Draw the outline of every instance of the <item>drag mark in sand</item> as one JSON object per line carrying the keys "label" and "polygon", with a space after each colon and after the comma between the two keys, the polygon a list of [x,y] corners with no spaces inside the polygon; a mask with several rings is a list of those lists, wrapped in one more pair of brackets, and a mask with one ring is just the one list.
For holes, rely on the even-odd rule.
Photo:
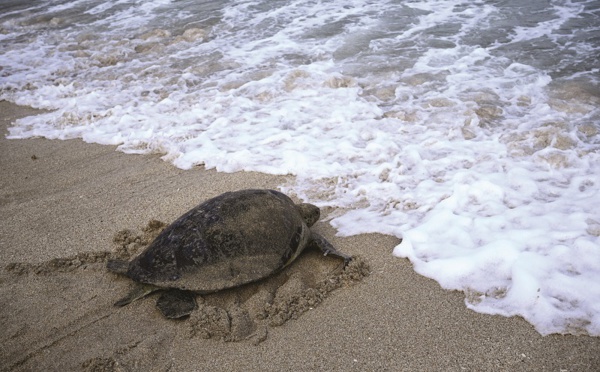
{"label": "drag mark in sand", "polygon": [[[201,297],[199,309],[183,322],[164,320],[152,307],[142,304],[122,309],[113,308],[115,292],[112,286],[120,279],[105,272],[106,261],[113,258],[128,259],[138,253],[162,231],[166,224],[152,219],[141,231],[121,230],[114,235],[112,251],[83,252],[64,258],[57,258],[41,263],[16,262],[6,265],[4,272],[8,292],[12,282],[19,282],[26,288],[27,296],[14,303],[3,318],[9,319],[19,315],[6,330],[6,343],[3,351],[8,370],[24,368],[29,364],[36,364],[42,353],[60,353],[89,338],[114,336],[115,342],[111,350],[96,350],[90,348],[78,356],[80,367],[89,369],[97,365],[135,365],[138,352],[130,353],[131,345],[141,342],[138,338],[143,336],[150,343],[161,343],[173,337],[194,338],[212,338],[227,341],[248,341],[258,344],[267,338],[269,328],[280,326],[314,308],[324,301],[333,290],[357,284],[370,274],[369,264],[360,257],[355,257],[343,270],[336,258],[324,257],[317,250],[304,252],[294,264],[274,276],[258,282]],[[39,319],[49,332],[34,330],[35,324],[18,325],[35,315],[33,311],[45,311]],[[50,300],[58,305],[44,310]],[[137,330],[122,330],[124,324]],[[45,288],[41,288],[39,280],[43,277]]]}

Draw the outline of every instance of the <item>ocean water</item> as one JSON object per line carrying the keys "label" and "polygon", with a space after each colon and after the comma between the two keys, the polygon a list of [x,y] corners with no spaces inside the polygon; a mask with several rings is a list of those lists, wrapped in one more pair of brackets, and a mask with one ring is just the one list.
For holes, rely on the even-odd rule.
{"label": "ocean water", "polygon": [[410,259],[418,273],[437,280],[443,288],[465,291],[465,306],[482,313],[523,316],[541,333],[600,334],[600,1],[588,0],[404,0],[257,0],[251,1],[139,0],[4,0],[0,5],[0,99],[50,110],[47,114],[19,119],[10,130],[8,138],[46,137],[52,139],[81,138],[88,142],[115,145],[125,153],[158,153],[175,166],[186,169],[199,165],[225,172],[246,170],[298,176],[282,189],[321,206],[339,207],[329,220],[343,236],[376,231],[403,238],[392,254]]}

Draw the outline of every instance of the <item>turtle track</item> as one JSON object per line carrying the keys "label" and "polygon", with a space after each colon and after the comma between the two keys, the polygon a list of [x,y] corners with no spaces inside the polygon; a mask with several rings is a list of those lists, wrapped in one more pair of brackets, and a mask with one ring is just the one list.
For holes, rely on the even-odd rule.
{"label": "turtle track", "polygon": [[[154,298],[142,300],[121,309],[113,307],[113,302],[130,282],[107,272],[105,266],[108,258],[127,259],[138,253],[160,233],[165,224],[152,221],[140,231],[121,230],[114,235],[112,250],[84,252],[39,263],[9,263],[0,274],[0,295],[10,300],[0,313],[0,337],[2,366],[0,370],[29,370],[39,368],[54,370],[61,368],[90,370],[105,367],[160,364],[169,358],[157,355],[148,360],[147,349],[169,354],[173,338],[186,339],[211,339],[229,341],[247,341],[257,344],[267,339],[270,328],[281,326],[319,305],[336,289],[355,285],[369,274],[369,266],[361,257],[357,257],[343,269],[338,258],[323,257],[321,252],[314,250],[305,251],[296,262],[272,277],[237,288],[199,297],[199,308],[185,321],[164,320],[154,306]],[[101,337],[115,340],[109,347],[98,341]],[[98,350],[95,345],[105,345]]]}

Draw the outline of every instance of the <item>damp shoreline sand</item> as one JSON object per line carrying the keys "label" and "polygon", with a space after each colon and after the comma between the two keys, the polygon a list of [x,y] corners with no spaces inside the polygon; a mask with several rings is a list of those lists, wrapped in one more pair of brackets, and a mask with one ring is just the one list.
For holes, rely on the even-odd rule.
{"label": "damp shoreline sand", "polygon": [[584,371],[600,369],[600,338],[568,335],[541,336],[523,319],[478,314],[465,308],[463,293],[445,291],[435,282],[416,274],[407,260],[392,257],[391,251],[399,240],[393,237],[373,234],[345,238],[335,236],[335,231],[324,221],[316,228],[341,251],[362,257],[370,264],[371,274],[359,283],[335,290],[317,306],[280,326],[269,328],[267,338],[257,344],[247,341],[225,342],[216,338],[188,337],[186,321],[169,321],[161,318],[150,298],[117,310],[111,304],[128,289],[128,283],[92,265],[75,273],[33,274],[16,275],[6,270],[6,265],[14,262],[35,264],[88,252],[111,249],[113,236],[120,230],[140,228],[153,219],[169,222],[202,201],[227,191],[248,188],[274,188],[289,181],[288,177],[246,172],[227,174],[199,168],[186,171],[180,170],[154,156],[133,156],[115,151],[115,147],[87,144],[80,140],[6,140],[7,127],[17,118],[34,111],[30,108],[0,101],[1,123],[0,154],[1,180],[0,214],[4,220],[0,229],[0,259],[3,264],[0,275],[0,370],[40,370],[162,370],[185,371],[198,370],[329,371],[408,370],[512,370]]}

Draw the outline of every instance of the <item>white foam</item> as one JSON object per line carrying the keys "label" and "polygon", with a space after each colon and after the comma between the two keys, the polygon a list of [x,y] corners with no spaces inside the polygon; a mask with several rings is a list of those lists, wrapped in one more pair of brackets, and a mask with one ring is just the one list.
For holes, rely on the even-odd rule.
{"label": "white foam", "polygon": [[578,3],[574,3],[571,1],[565,1],[564,4],[553,4],[551,15],[549,20],[536,23],[534,26],[519,26],[514,28],[512,40],[514,42],[519,42],[537,39],[543,37],[548,37],[553,40],[557,39],[555,32],[567,21],[574,18],[577,18],[581,12],[583,12],[585,8],[583,4]]}
{"label": "white foam", "polygon": [[[599,46],[588,40],[576,55],[567,48],[560,54],[568,34],[556,35],[570,21],[588,16],[584,3],[558,5],[544,13],[536,24],[506,25],[519,10],[456,0],[432,2],[307,1],[281,2],[276,6],[259,1],[227,4],[157,1],[130,4],[118,1],[54,2],[54,15],[67,19],[59,26],[41,20],[33,25],[25,15],[0,16],[0,23],[6,32],[0,98],[55,111],[18,120],[8,137],[82,138],[89,142],[116,145],[126,153],[157,153],[184,170],[199,164],[225,172],[244,170],[296,175],[296,183],[283,189],[320,206],[332,205],[345,212],[331,216],[331,223],[344,235],[372,232],[392,234],[404,239],[393,254],[410,259],[416,271],[436,280],[445,288],[465,291],[467,306],[479,312],[522,316],[541,333],[586,333],[600,336],[600,290],[594,289],[600,278],[600,216],[595,207],[600,197],[599,129],[600,103],[597,86],[593,85],[597,67],[581,68],[586,56],[594,56]],[[574,66],[572,74],[563,77],[525,60],[510,49],[542,35],[553,36],[561,66]],[[88,15],[87,24],[64,13]],[[42,9],[31,8],[34,18]]]}

